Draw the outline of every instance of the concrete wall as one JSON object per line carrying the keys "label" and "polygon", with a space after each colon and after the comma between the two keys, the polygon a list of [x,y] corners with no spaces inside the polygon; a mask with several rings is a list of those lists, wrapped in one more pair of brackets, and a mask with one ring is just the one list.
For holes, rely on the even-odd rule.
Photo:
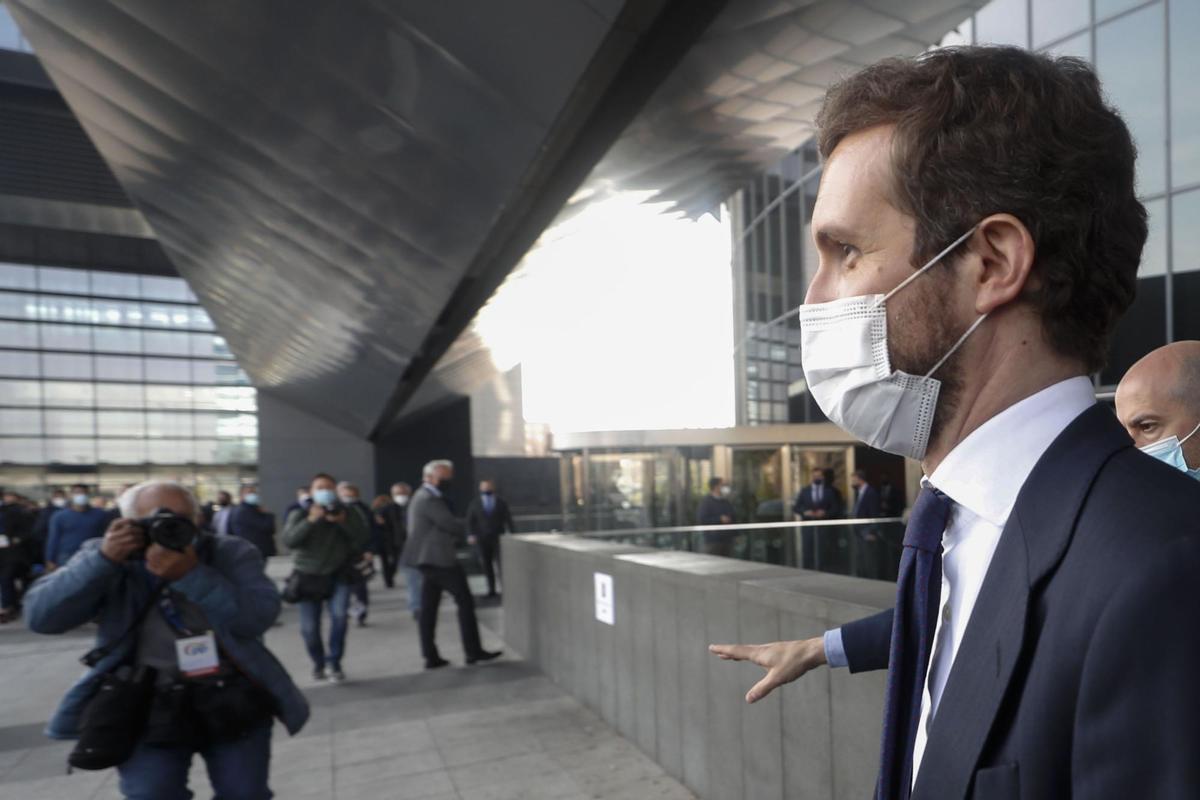
{"label": "concrete wall", "polygon": [[[744,694],[764,673],[757,666],[720,661],[706,652],[708,643],[755,643],[809,637],[892,604],[895,588],[889,584],[690,553],[661,551],[550,534],[504,537],[505,642],[601,716],[705,800],[860,799],[872,795],[878,756],[885,672],[851,675],[845,670],[819,669],[752,706],[744,703]],[[599,571],[613,576],[615,626],[595,618],[594,575]]]}

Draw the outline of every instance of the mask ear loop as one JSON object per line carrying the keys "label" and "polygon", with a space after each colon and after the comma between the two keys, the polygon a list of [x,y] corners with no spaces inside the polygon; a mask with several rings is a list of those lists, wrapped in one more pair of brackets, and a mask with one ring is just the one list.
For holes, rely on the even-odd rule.
{"label": "mask ear loop", "polygon": [[927,271],[974,233],[979,226],[976,224],[935,256],[923,266],[904,280],[875,303],[876,307],[884,303],[898,292]]}
{"label": "mask ear loop", "polygon": [[949,350],[934,366],[924,377],[927,379],[937,372],[944,364],[965,342],[972,333],[987,319],[988,315],[986,313],[982,315],[969,327]]}
{"label": "mask ear loop", "polygon": [[1198,431],[1200,431],[1200,423],[1198,423],[1196,427],[1188,434],[1179,441],[1180,446],[1193,436]]}

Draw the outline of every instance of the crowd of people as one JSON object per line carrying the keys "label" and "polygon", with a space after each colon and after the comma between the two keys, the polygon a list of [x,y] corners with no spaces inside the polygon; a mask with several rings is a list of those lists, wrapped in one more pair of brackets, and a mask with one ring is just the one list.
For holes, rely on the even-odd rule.
{"label": "crowd of people", "polygon": [[[349,619],[366,627],[377,558],[387,589],[403,573],[409,609],[417,623],[426,670],[447,667],[434,639],[442,593],[454,597],[466,664],[490,661],[502,654],[482,647],[472,592],[458,552],[471,547],[487,577],[488,596],[498,597],[499,537],[514,530],[511,512],[487,479],[464,515],[457,514],[446,494],[454,473],[453,463],[440,459],[426,465],[417,491],[401,481],[367,504],[356,485],[321,472],[299,491],[278,532],[274,515],[261,506],[257,484],[246,484],[203,505],[189,489],[172,481],[151,481],[123,488],[115,508],[100,508],[86,485],[53,490],[41,506],[16,492],[4,490],[0,514],[0,572],[4,622],[23,617],[32,632],[60,633],[94,622],[95,646],[83,659],[88,669],[64,697],[46,729],[51,737],[79,739],[69,763],[80,769],[118,768],[121,792],[132,799],[186,796],[188,766],[197,752],[205,760],[217,797],[267,797],[273,718],[293,734],[305,724],[309,711],[304,694],[264,644],[263,634],[278,623],[283,600],[297,604],[302,637],[317,681],[342,683]],[[292,571],[282,587],[267,575],[266,560],[278,554],[277,537],[290,552]],[[321,630],[328,616],[328,639]]]}

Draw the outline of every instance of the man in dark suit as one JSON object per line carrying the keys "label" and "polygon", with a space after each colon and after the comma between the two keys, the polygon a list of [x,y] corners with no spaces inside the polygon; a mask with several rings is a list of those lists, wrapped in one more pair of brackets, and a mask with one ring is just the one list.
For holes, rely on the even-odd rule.
{"label": "man in dark suit", "polygon": [[804,520],[819,520],[836,518],[840,512],[840,498],[836,488],[826,482],[826,475],[824,471],[818,470],[813,473],[810,485],[803,488],[798,494],[793,505],[794,514]]}
{"label": "man in dark suit", "polygon": [[[833,483],[831,470],[818,469],[813,472],[811,483],[799,492],[793,504],[793,513],[802,520],[809,521],[836,519],[842,516],[844,507],[841,495]],[[829,568],[839,553],[838,542],[834,539],[838,531],[831,527],[821,526],[806,526],[801,532],[801,566],[808,568]]]}
{"label": "man in dark suit", "polygon": [[879,484],[880,510],[883,517],[900,517],[903,513],[905,506],[905,500],[902,490],[893,484],[888,473],[881,473]]}
{"label": "man in dark suit", "polygon": [[509,506],[505,500],[496,494],[494,481],[486,479],[479,484],[479,495],[472,500],[467,510],[466,523],[469,544],[474,546],[486,577],[488,589],[486,597],[493,600],[499,596],[496,590],[496,572],[500,570],[500,535],[516,532]]}
{"label": "man in dark suit", "polygon": [[[709,493],[698,504],[696,512],[696,521],[698,525],[728,525],[734,523],[736,515],[734,506],[729,498],[732,492],[728,484],[720,477],[712,477],[709,481]],[[703,536],[704,553],[729,557],[732,553],[736,538],[736,533],[716,531],[704,531]]]}
{"label": "man in dark suit", "polygon": [[232,508],[226,527],[228,535],[236,536],[247,539],[259,550],[264,560],[278,554],[275,540],[276,526],[275,516],[261,508],[257,485],[247,484],[240,488],[240,503]]}
{"label": "man in dark suit", "polygon": [[866,470],[855,470],[851,478],[851,486],[854,491],[854,500],[851,515],[855,519],[875,518],[880,516],[880,499],[878,491],[868,482]]}
{"label": "man in dark suit", "polygon": [[424,482],[408,504],[408,539],[401,557],[401,564],[418,568],[422,575],[422,592],[419,625],[422,651],[426,669],[434,669],[446,666],[450,663],[441,657],[435,642],[435,629],[442,593],[449,592],[454,598],[458,611],[458,619],[464,654],[468,664],[495,659],[500,653],[483,650],[479,634],[474,602],[463,570],[456,557],[456,543],[464,531],[463,521],[455,517],[443,496],[453,478],[453,464],[445,459],[427,463],[423,471]]}
{"label": "man in dark suit", "polygon": [[[1135,190],[1133,141],[1086,64],[1010,48],[951,48],[875,65],[829,90],[821,116],[820,147],[826,161],[812,223],[821,261],[801,316],[806,335],[821,339],[819,311],[841,320],[858,313],[844,298],[864,297],[886,312],[887,331],[875,330],[896,373],[850,374],[853,349],[804,352],[807,382],[827,415],[874,447],[920,459],[925,477],[909,518],[894,608],[813,639],[755,647],[713,646],[718,656],[760,663],[769,672],[746,696],[752,702],[818,664],[889,670],[876,797],[906,799],[1195,797],[1200,791],[1200,760],[1179,755],[1200,749],[1200,636],[1195,578],[1200,569],[1200,484],[1137,449],[1109,409],[1096,404],[1089,376],[1103,363],[1111,330],[1131,301],[1147,226]],[[839,342],[872,311],[835,330]]]}

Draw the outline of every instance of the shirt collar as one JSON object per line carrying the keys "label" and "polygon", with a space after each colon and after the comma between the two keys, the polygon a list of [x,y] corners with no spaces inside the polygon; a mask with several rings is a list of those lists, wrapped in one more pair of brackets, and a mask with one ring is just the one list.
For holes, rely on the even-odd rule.
{"label": "shirt collar", "polygon": [[427,482],[423,483],[423,487],[437,497],[441,497],[442,495],[441,491],[435,486]]}
{"label": "shirt collar", "polygon": [[999,527],[1005,526],[1020,491],[1038,461],[1057,437],[1079,415],[1095,404],[1094,386],[1089,378],[1080,376],[1052,385],[1024,399],[995,415],[970,434],[951,451],[931,475],[922,479],[922,486],[932,485],[978,516]]}

